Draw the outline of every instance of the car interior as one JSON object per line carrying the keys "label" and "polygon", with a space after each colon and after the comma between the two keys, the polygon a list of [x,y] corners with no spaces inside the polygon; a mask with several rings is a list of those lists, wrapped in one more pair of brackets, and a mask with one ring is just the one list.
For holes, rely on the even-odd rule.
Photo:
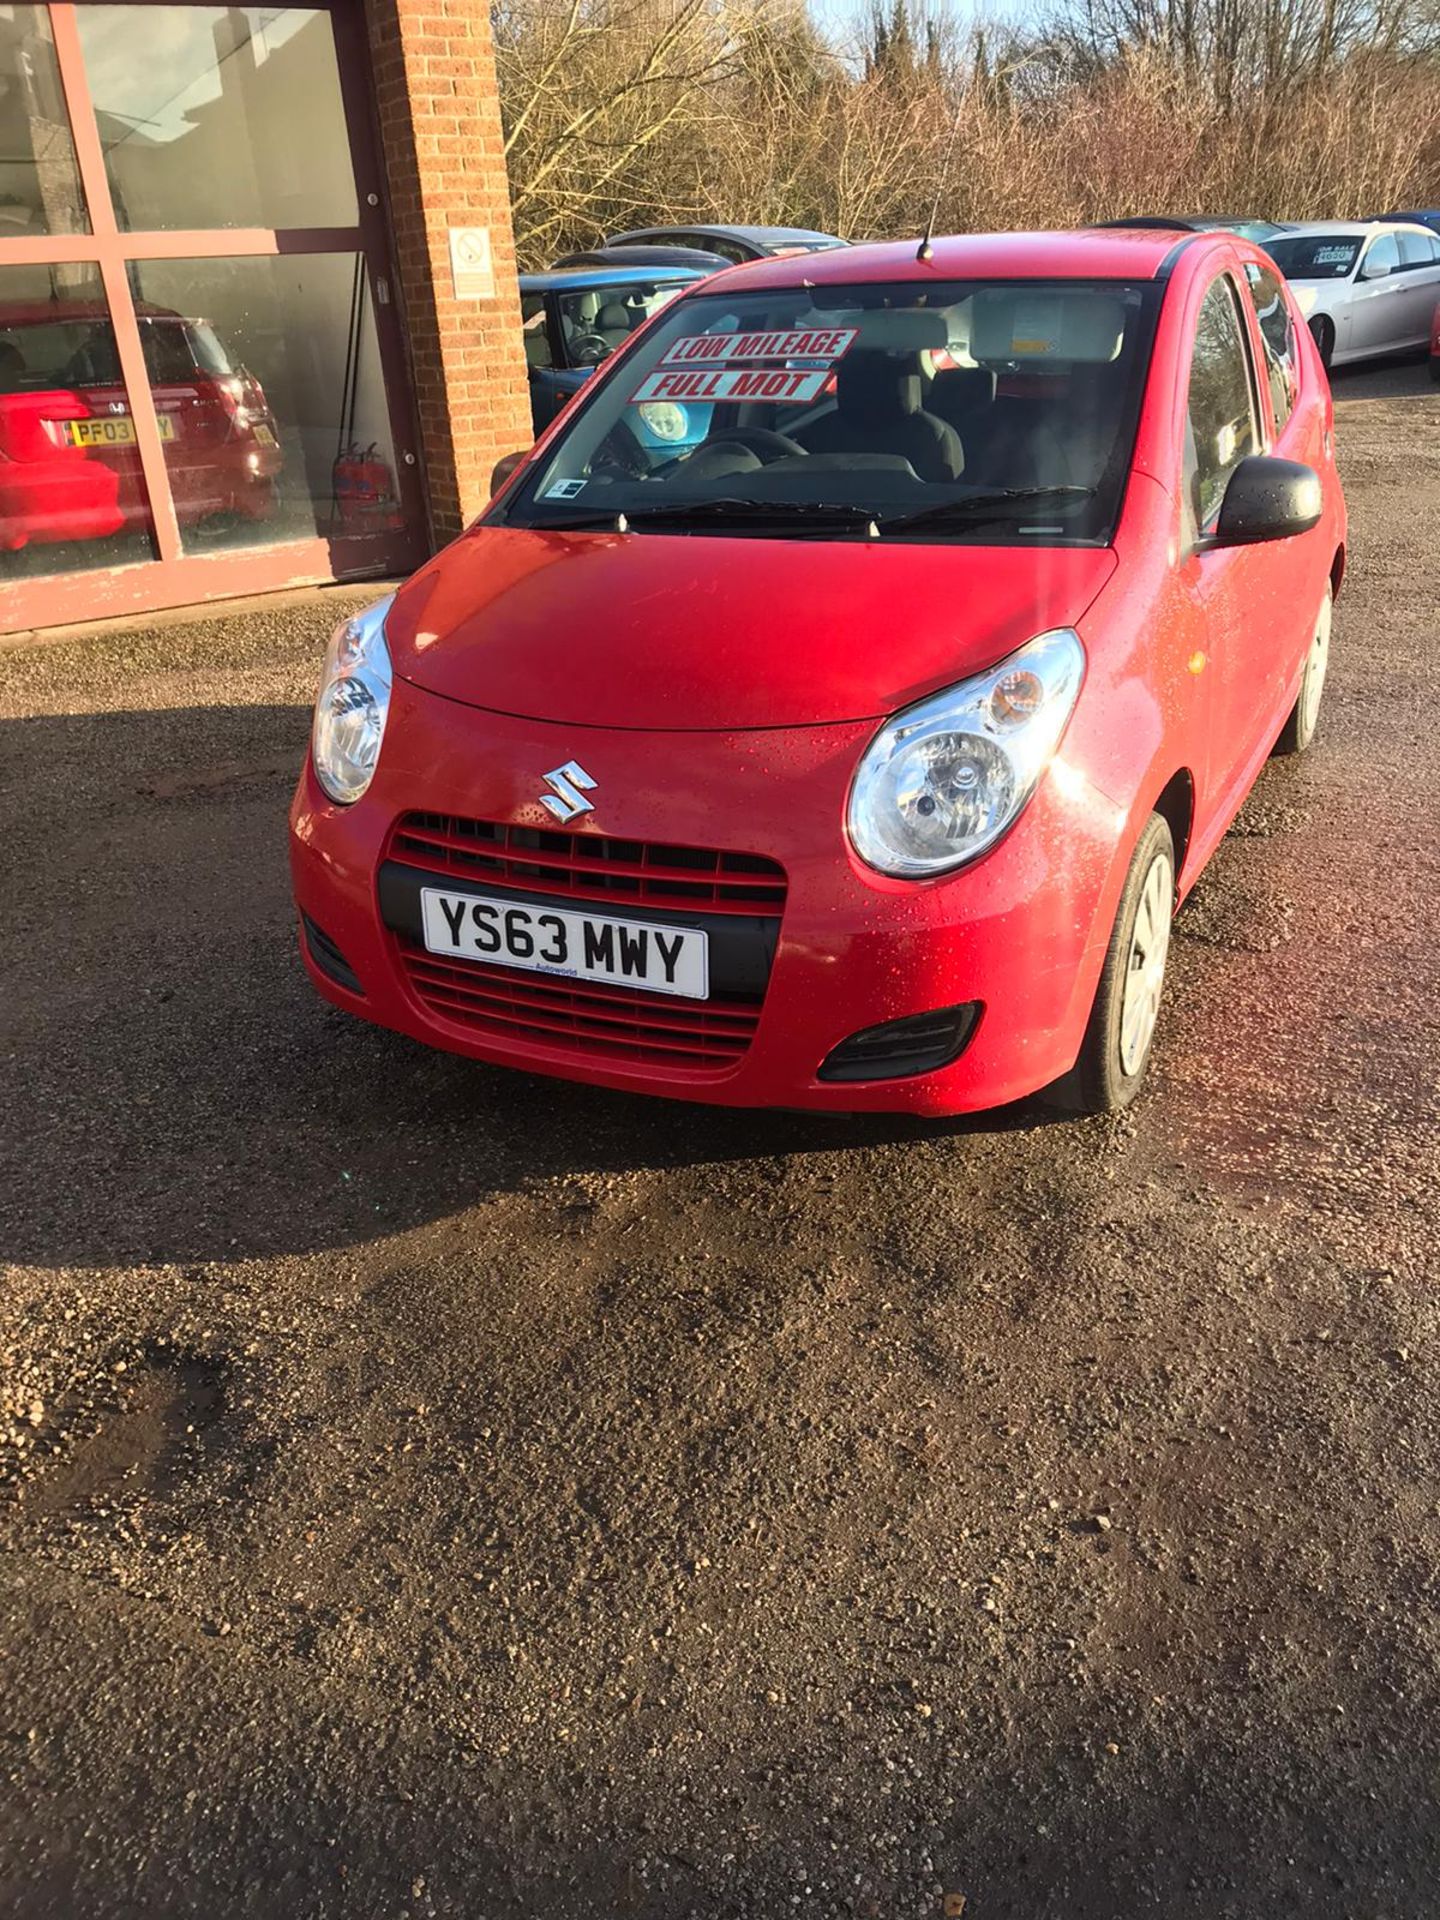
{"label": "car interior", "polygon": [[[831,391],[815,406],[791,415],[760,404],[737,408],[734,423],[718,422],[720,446],[700,447],[676,474],[710,478],[766,466],[779,470],[821,454],[882,461],[927,484],[963,481],[988,488],[1099,487],[1119,437],[1134,358],[1124,353],[1128,309],[1121,298],[1088,289],[1031,294],[1021,289],[978,289],[961,310],[894,310],[857,314],[861,339],[835,364]],[[795,445],[770,460],[725,432],[727,428],[777,431]]]}

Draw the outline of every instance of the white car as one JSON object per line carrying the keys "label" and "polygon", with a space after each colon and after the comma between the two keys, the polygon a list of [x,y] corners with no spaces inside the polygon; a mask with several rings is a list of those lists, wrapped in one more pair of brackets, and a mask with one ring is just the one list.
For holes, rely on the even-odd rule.
{"label": "white car", "polygon": [[1267,242],[1266,248],[1289,282],[1327,367],[1426,346],[1440,290],[1440,236],[1417,223],[1357,222],[1316,223],[1291,229]]}

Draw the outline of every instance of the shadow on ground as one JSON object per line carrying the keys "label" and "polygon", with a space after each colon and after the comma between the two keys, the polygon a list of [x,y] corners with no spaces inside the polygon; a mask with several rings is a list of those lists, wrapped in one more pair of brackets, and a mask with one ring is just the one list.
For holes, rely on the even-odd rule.
{"label": "shadow on ground", "polygon": [[[491,1068],[429,1050],[328,1008],[307,984],[296,952],[285,840],[285,806],[305,749],[307,715],[301,708],[261,705],[43,717],[0,722],[0,820],[12,867],[0,951],[4,974],[0,1250],[9,1259],[51,1265],[248,1257],[362,1242],[447,1215],[490,1195],[563,1173],[652,1169],[866,1145],[925,1132],[919,1122],[687,1108],[679,1126],[674,1105]],[[1040,1124],[1054,1116],[1034,1107],[985,1116],[985,1131]]]}

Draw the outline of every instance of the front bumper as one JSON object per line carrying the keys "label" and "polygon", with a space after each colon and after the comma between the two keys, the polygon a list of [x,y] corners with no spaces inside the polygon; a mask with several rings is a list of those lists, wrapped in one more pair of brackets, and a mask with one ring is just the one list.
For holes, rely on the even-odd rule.
{"label": "front bumper", "polygon": [[[1074,1064],[1120,888],[1123,814],[1060,758],[1010,835],[986,857],[947,880],[922,884],[883,880],[850,855],[842,828],[849,783],[872,722],[737,734],[630,732],[554,725],[472,709],[397,680],[378,775],[360,803],[338,808],[325,798],[307,762],[290,813],[295,900],[310,928],[300,946],[316,988],[336,1005],[428,1044],[485,1061],[628,1090],[729,1105],[946,1114],[1003,1104],[1047,1085]],[[410,811],[552,831],[556,824],[540,803],[546,772],[575,759],[594,777],[593,810],[567,831],[665,847],[710,848],[780,863],[787,883],[782,911],[768,934],[774,950],[741,1051],[717,1064],[597,1052],[559,1036],[480,1031],[419,992],[404,930],[406,883],[396,881],[395,824]],[[960,1057],[935,1071],[875,1081],[821,1079],[821,1063],[857,1031],[963,1003],[981,1008]],[[692,917],[650,903],[643,913],[663,924]],[[766,936],[757,928],[748,961],[742,938],[734,951],[742,974]],[[362,992],[351,991],[333,965],[337,951]]]}

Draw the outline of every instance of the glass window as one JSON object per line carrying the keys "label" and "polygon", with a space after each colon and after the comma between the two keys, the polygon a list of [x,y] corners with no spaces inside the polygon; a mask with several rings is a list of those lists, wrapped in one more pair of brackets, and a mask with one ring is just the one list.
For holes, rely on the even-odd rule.
{"label": "glass window", "polygon": [[1280,277],[1272,269],[1248,263],[1245,270],[1248,291],[1256,313],[1264,351],[1267,380],[1277,430],[1283,428],[1293,410],[1298,386],[1298,359],[1295,327]]}
{"label": "glass window", "polygon": [[392,532],[402,527],[385,397],[367,282],[355,255],[334,254],[136,262],[130,268],[183,546],[192,552],[294,539]]}
{"label": "glass window", "polygon": [[655,312],[678,296],[686,283],[621,283],[609,286],[602,285],[559,296],[557,303],[566,365],[573,367],[595,366],[617,348]]}
{"label": "glass window", "polygon": [[549,369],[554,365],[546,317],[546,304],[543,294],[522,295],[522,328],[527,364],[530,368]]}
{"label": "glass window", "polygon": [[[754,536],[792,534],[800,521],[812,537],[866,537],[873,521],[883,537],[1037,545],[1089,543],[1108,539],[1123,495],[1160,290],[1155,284],[1080,281],[879,283],[865,285],[688,291],[658,316],[615,366],[590,383],[546,457],[499,511],[508,522],[538,526],[617,517]],[[585,334],[606,355],[628,337],[627,315],[608,295],[602,288]]]}
{"label": "glass window", "polygon": [[1362,242],[1362,235],[1323,233],[1289,238],[1281,237],[1268,242],[1266,249],[1286,278],[1293,281],[1341,279],[1349,278],[1358,258]]}
{"label": "glass window", "polygon": [[123,230],[236,227],[353,226],[358,214],[330,16],[317,10],[159,5],[80,5],[77,17],[117,220]]}
{"label": "glass window", "polygon": [[0,241],[40,234],[74,234],[89,229],[46,6],[0,5]]}
{"label": "glass window", "polygon": [[1209,530],[1218,514],[1228,480],[1241,460],[1259,450],[1254,417],[1249,358],[1232,285],[1224,276],[1212,285],[1202,303],[1192,358],[1188,414],[1189,497],[1198,529]]}
{"label": "glass window", "polygon": [[127,392],[120,375],[112,327],[97,269],[89,264],[0,268],[0,579],[125,564],[154,557],[151,518]]}
{"label": "glass window", "polygon": [[1433,236],[1417,232],[1402,232],[1397,235],[1400,249],[1400,262],[1402,270],[1431,266],[1440,261],[1440,243]]}
{"label": "glass window", "polygon": [[1383,276],[1386,272],[1396,272],[1400,263],[1400,254],[1397,236],[1388,232],[1378,237],[1365,254],[1361,270],[1361,279]]}

